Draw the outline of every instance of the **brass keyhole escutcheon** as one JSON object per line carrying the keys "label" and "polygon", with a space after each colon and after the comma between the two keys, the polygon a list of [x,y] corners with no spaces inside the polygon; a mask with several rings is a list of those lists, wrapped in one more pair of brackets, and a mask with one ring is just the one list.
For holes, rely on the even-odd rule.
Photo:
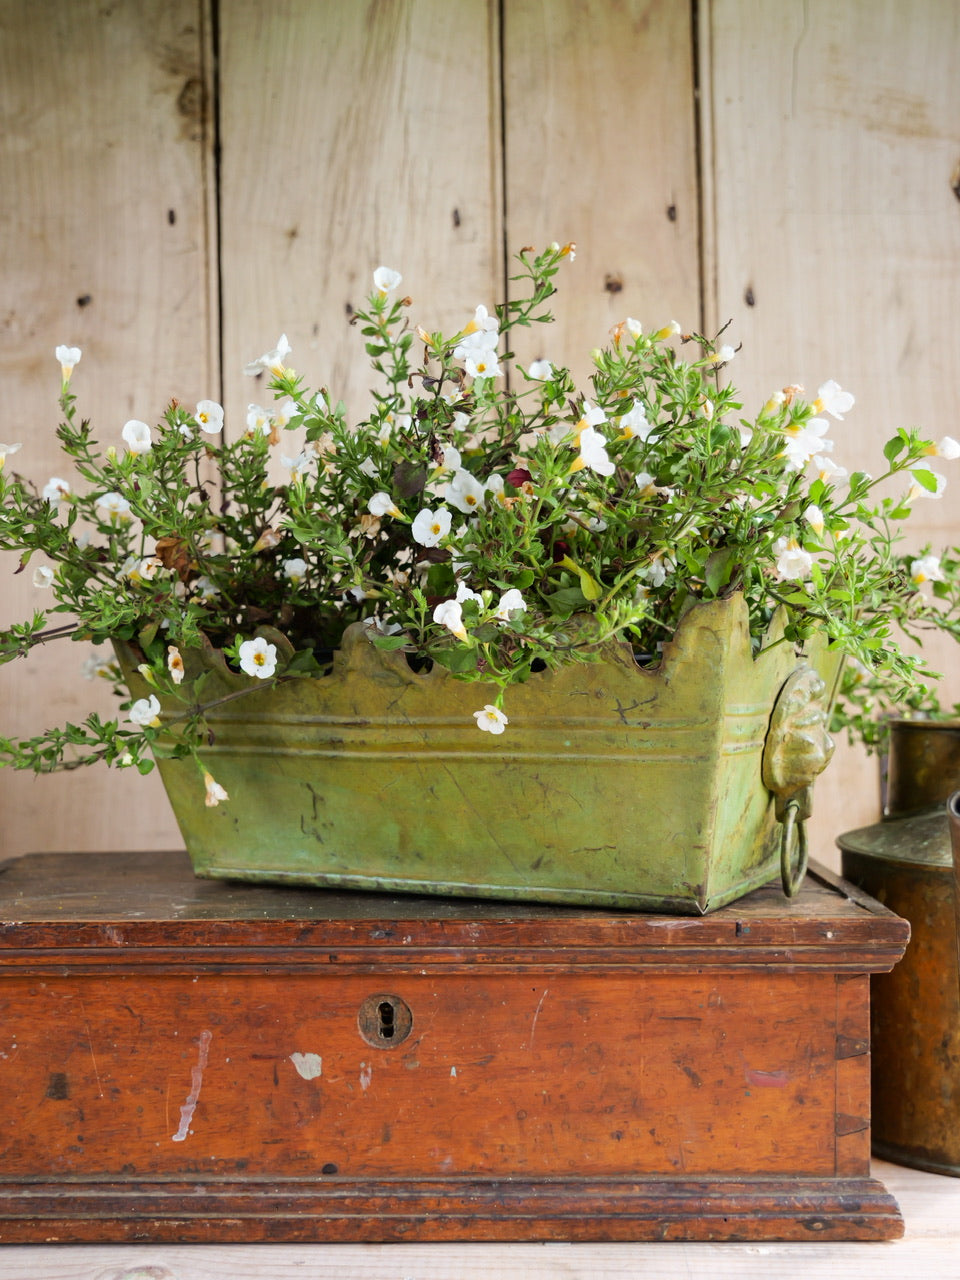
{"label": "brass keyhole escutcheon", "polygon": [[362,1002],[358,1014],[358,1028],[363,1039],[373,1047],[388,1049],[398,1045],[408,1038],[412,1029],[413,1021],[412,1011],[403,999],[396,995],[382,993],[369,996]]}

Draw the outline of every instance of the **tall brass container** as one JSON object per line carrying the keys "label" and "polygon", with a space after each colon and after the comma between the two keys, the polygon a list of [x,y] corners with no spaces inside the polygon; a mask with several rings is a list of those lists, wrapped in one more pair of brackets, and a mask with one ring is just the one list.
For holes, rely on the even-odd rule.
{"label": "tall brass container", "polygon": [[875,1154],[896,1163],[960,1177],[960,975],[958,971],[958,914],[947,800],[960,785],[960,725],[904,721],[892,725],[886,810],[882,822],[841,835],[843,876],[911,923],[911,939],[903,959],[890,974],[875,975],[871,981],[873,1148]]}

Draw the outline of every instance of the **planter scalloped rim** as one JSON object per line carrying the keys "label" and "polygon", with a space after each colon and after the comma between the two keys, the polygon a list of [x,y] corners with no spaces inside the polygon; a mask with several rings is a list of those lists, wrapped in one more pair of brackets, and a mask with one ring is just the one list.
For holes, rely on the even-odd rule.
{"label": "planter scalloped rim", "polygon": [[[522,900],[697,914],[725,905],[781,873],[781,829],[776,798],[761,777],[773,706],[799,665],[791,644],[773,645],[752,658],[745,602],[738,596],[693,606],[655,667],[639,668],[626,644],[612,644],[602,660],[542,673],[507,691],[508,730],[500,737],[478,732],[472,714],[486,700],[483,684],[460,682],[438,667],[415,674],[402,654],[376,650],[360,625],[349,630],[329,676],[295,680],[230,701],[209,714],[216,743],[202,754],[206,766],[231,797],[227,803],[207,808],[195,764],[160,758],[158,766],[198,876],[367,890]],[[220,659],[202,692],[206,702],[252,682],[228,669]],[[809,746],[809,715],[799,717],[803,727],[781,726],[777,751],[796,734]],[[148,691],[118,645],[133,693]],[[202,654],[185,654],[187,682],[201,670]]]}

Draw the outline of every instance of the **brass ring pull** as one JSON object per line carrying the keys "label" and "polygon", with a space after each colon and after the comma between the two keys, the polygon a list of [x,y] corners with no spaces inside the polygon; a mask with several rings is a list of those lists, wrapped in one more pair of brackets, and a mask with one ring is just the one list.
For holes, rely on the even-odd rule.
{"label": "brass ring pull", "polygon": [[[796,799],[786,803],[782,824],[780,856],[781,880],[784,893],[789,899],[795,897],[799,891],[807,871],[808,861],[808,847],[804,820],[799,815],[800,807]],[[792,866],[793,857],[792,842],[796,831],[796,849],[798,854],[796,868]]]}

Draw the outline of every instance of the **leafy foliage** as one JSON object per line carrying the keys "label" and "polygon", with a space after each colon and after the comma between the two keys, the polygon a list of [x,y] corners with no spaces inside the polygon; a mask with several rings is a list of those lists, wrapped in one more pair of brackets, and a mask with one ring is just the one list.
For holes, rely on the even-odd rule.
{"label": "leafy foliage", "polygon": [[[210,645],[248,676],[250,688],[323,674],[348,624],[366,622],[370,642],[484,685],[498,709],[508,688],[544,667],[592,659],[613,636],[652,659],[693,604],[741,591],[748,602],[753,644],[760,649],[776,610],[786,615],[786,641],[798,646],[821,631],[901,699],[917,689],[926,669],[897,639],[928,625],[956,627],[955,577],[936,583],[943,600],[925,598],[896,540],[917,496],[938,496],[943,484],[928,460],[960,449],[900,428],[883,449],[886,468],[875,478],[836,465],[822,412],[841,418],[854,399],[829,381],[809,403],[795,386],[775,394],[750,418],[721,372],[735,349],[671,324],[649,334],[628,318],[596,352],[589,394],[578,389],[568,369],[539,361],[525,371],[507,350],[514,329],[548,322],[556,275],[574,247],[553,245],[540,254],[526,248],[517,256],[517,297],[488,314],[484,307],[452,338],[409,324],[410,299],[393,297],[400,278],[381,267],[367,306],[353,317],[379,380],[367,419],[353,424],[327,390],[311,391],[286,363],[286,340],[251,367],[269,371],[274,407],[250,406],[244,430],[223,439],[220,407],[204,401],[194,414],[174,400],[157,428],[128,423],[125,449],[103,446],[76,413],[69,368],[63,374],[59,439],[74,472],[68,482],[54,477],[43,490],[0,464],[0,548],[19,552],[21,570],[36,557],[35,582],[52,585],[53,605],[0,634],[0,662],[64,635],[96,644],[117,637],[140,647],[145,678],[181,711],[159,728],[140,707],[132,728],[94,718],[22,743],[0,742],[8,764],[41,770],[95,758],[147,767],[146,747],[200,757],[209,730],[199,688],[182,682],[182,651]],[[251,636],[269,637],[270,661],[252,668]],[[878,497],[893,476],[904,478],[901,498]],[[50,626],[51,613],[70,618],[63,626]]]}

